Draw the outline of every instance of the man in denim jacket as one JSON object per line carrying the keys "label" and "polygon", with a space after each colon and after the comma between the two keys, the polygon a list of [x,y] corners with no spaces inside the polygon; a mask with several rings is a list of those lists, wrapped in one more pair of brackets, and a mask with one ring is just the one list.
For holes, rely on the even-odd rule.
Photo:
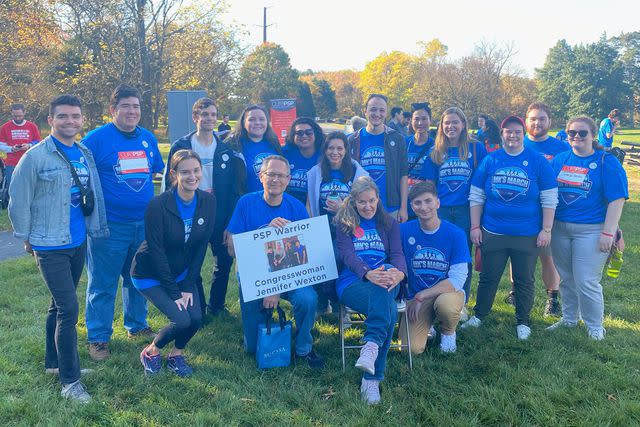
{"label": "man in denim jacket", "polygon": [[[25,250],[33,255],[52,296],[46,322],[46,337],[45,368],[47,372],[58,373],[62,386],[62,396],[85,404],[91,398],[80,382],[80,364],[77,345],[78,302],[76,290],[85,262],[87,233],[92,237],[108,235],[106,216],[101,186],[93,157],[88,149],[74,140],[81,129],[83,121],[80,101],[76,96],[62,95],[51,101],[48,121],[51,126],[51,135],[28,151],[17,164],[9,190],[10,194],[9,214],[14,230],[15,237],[24,240]],[[87,217],[82,209],[82,195],[89,189],[94,191],[94,209]],[[71,171],[73,166],[80,186],[76,182]]]}

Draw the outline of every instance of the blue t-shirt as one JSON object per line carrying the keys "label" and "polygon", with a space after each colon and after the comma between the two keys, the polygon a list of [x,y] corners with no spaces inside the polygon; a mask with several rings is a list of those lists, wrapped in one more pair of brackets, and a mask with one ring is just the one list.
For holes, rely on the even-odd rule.
{"label": "blue t-shirt", "polygon": [[384,149],[384,133],[377,135],[369,134],[364,127],[360,132],[360,163],[364,170],[366,170],[379,188],[380,196],[383,205],[387,210],[392,211],[398,208],[398,206],[388,206],[386,194],[386,167]]}
{"label": "blue t-shirt", "polygon": [[418,292],[430,288],[448,277],[449,269],[452,265],[471,262],[466,234],[462,229],[449,222],[442,220],[438,229],[432,234],[425,233],[421,228],[418,220],[413,220],[400,225],[402,245],[408,268],[408,298],[412,299]]}
{"label": "blue t-shirt", "polygon": [[[434,140],[429,137],[424,145],[415,145],[415,135],[411,135],[406,138],[408,161],[408,180],[409,190],[414,185],[423,180],[422,174],[422,170],[426,157],[428,157],[430,149],[434,144]],[[420,159],[416,159],[421,152],[424,152]]]}
{"label": "blue t-shirt", "polygon": [[[383,265],[387,257],[384,245],[376,228],[376,220],[373,218],[368,220],[360,217],[360,227],[365,233],[360,237],[352,237],[353,242],[356,255],[366,263],[370,269],[374,269]],[[336,291],[338,296],[341,297],[344,290],[351,284],[357,281],[358,277],[347,267],[345,266],[340,273],[336,283]]]}
{"label": "blue t-shirt", "polygon": [[163,172],[164,164],[155,136],[147,130],[139,127],[129,135],[120,131],[112,122],[92,131],[83,139],[83,143],[92,151],[96,164],[104,196],[107,220],[120,223],[144,221],[144,213],[149,202],[154,196],[153,174]]}
{"label": "blue t-shirt", "polygon": [[289,161],[291,170],[291,178],[286,191],[304,204],[306,204],[307,198],[307,172],[313,167],[318,164],[318,152],[314,153],[309,159],[303,156],[297,146],[293,145],[291,146],[286,146],[283,150],[283,155]]}
{"label": "blue t-shirt", "polygon": [[308,213],[304,205],[292,196],[286,193],[283,194],[283,199],[281,204],[277,206],[271,206],[267,204],[263,197],[263,191],[260,191],[246,194],[239,199],[226,230],[233,234],[237,234],[262,228],[267,227],[274,218],[279,217],[292,221],[296,221],[308,218]]}
{"label": "blue t-shirt", "polygon": [[568,141],[568,135],[565,129],[561,129],[556,135],[555,138],[561,141],[566,142]]}
{"label": "blue t-shirt", "polygon": [[[598,137],[598,142],[604,147],[611,147],[613,142],[613,123],[611,119],[607,117],[601,121],[599,128]],[[607,133],[611,133],[611,137],[607,139]]]}
{"label": "blue t-shirt", "polygon": [[[487,154],[486,149],[482,143],[471,141],[469,144],[469,153],[466,159],[461,159],[459,155],[458,147],[452,147],[448,148],[446,157],[442,165],[438,166],[432,160],[430,156],[425,160],[422,172],[423,179],[432,180],[437,182],[437,189],[440,202],[442,207],[455,206],[463,206],[468,204],[468,200],[471,182],[474,171],[474,164],[479,166]],[[474,144],[476,148],[475,153],[478,159],[474,161]]]}
{"label": "blue t-shirt", "polygon": [[174,192],[178,211],[182,220],[183,220],[185,233],[185,241],[186,243],[190,235],[193,223],[193,219],[197,204],[197,193],[195,193],[194,198],[190,202],[186,202],[180,198],[177,191]]}
{"label": "blue t-shirt", "polygon": [[628,199],[628,185],[626,173],[617,159],[612,155],[607,154],[597,149],[593,154],[587,157],[579,157],[571,151],[560,154],[553,159],[552,166],[558,183],[559,200],[554,219],[565,222],[584,224],[596,224],[604,222],[608,203],[614,200],[622,198]]}
{"label": "blue t-shirt", "polygon": [[[70,216],[69,229],[72,241],[68,244],[56,246],[32,246],[33,250],[39,251],[68,249],[80,246],[86,239],[86,227],[84,215],[80,206],[82,195],[71,174],[68,175],[71,182],[70,209]],[[87,188],[89,185],[89,171],[87,162],[82,153],[75,143],[71,148],[63,144],[52,136],[52,138],[56,145],[57,151],[63,151],[75,169],[81,184]]]}
{"label": "blue t-shirt", "polygon": [[504,150],[499,150],[489,154],[478,167],[472,179],[472,185],[484,190],[486,199],[483,211],[482,226],[489,232],[514,236],[533,236],[539,233],[542,223],[542,209],[540,201],[540,192],[558,187],[550,164],[542,155],[530,149],[525,147],[522,153],[512,157]]}
{"label": "blue t-shirt", "polygon": [[548,136],[546,140],[538,142],[529,139],[528,135],[525,135],[524,142],[525,147],[529,147],[530,148],[541,153],[547,160],[551,162],[555,156],[561,153],[572,149],[567,142],[564,142],[555,138]]}
{"label": "blue t-shirt", "polygon": [[258,142],[254,142],[250,140],[244,139],[241,141],[242,151],[247,170],[247,192],[253,192],[262,190],[262,185],[259,178],[259,173],[264,159],[270,156],[279,154],[268,141],[264,140]]}
{"label": "blue t-shirt", "polygon": [[335,214],[331,212],[327,211],[327,198],[344,199],[349,195],[352,184],[352,179],[346,183],[342,182],[343,176],[341,170],[331,170],[331,180],[326,182],[322,182],[320,186],[319,199],[319,207],[321,215],[326,214],[328,215],[329,224],[332,225],[332,220]]}

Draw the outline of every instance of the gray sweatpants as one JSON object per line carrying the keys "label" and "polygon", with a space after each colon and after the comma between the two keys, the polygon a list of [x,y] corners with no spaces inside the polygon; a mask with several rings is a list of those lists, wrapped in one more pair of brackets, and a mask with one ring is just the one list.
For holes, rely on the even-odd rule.
{"label": "gray sweatpants", "polygon": [[555,221],[553,231],[551,244],[554,262],[560,276],[560,291],[562,299],[562,305],[563,319],[571,323],[576,323],[581,318],[589,329],[597,329],[602,328],[604,305],[602,287],[600,283],[602,273],[608,254],[599,250],[598,243],[603,224],[580,224]]}

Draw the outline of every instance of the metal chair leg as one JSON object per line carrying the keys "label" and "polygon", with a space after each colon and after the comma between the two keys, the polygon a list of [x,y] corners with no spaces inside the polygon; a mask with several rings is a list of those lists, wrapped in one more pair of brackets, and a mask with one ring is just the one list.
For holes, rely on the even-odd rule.
{"label": "metal chair leg", "polygon": [[407,338],[407,349],[408,353],[410,370],[412,370],[413,365],[412,364],[411,340],[409,330],[409,325],[408,314],[406,310],[405,310],[404,314],[403,312],[405,323],[405,330]]}
{"label": "metal chair leg", "polygon": [[339,317],[339,329],[341,344],[342,367],[342,371],[345,372],[346,367],[345,354],[344,323],[343,322],[344,320],[345,308],[343,304],[340,304]]}

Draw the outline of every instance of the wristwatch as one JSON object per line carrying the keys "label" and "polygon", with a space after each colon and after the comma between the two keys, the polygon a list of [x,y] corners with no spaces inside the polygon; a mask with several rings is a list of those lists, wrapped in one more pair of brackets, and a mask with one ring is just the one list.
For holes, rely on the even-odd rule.
{"label": "wristwatch", "polygon": [[542,231],[544,231],[546,233],[550,234],[552,230],[551,228],[543,228]]}

